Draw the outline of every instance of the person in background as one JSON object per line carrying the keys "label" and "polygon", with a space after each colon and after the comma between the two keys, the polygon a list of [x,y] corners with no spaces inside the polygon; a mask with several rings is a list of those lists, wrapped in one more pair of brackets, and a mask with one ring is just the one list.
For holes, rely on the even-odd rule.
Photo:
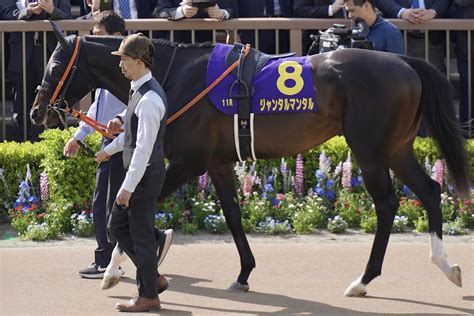
{"label": "person in background", "polygon": [[[474,49],[472,46],[470,51],[471,57],[471,63],[470,67],[471,77],[471,117],[469,117],[469,100],[468,89],[469,83],[468,72],[469,68],[468,61],[468,31],[457,31],[455,34],[455,52],[460,81],[460,93],[459,114],[459,118],[462,128],[467,132],[466,137],[473,137],[474,129],[474,123],[470,122],[470,135],[469,132],[469,121],[474,118]],[[450,7],[448,17],[458,19],[474,19],[474,0],[454,0]],[[474,32],[471,31],[471,41],[474,41]]]}
{"label": "person in background", "polygon": [[[295,0],[293,7],[294,17],[307,18],[345,18],[344,9],[344,0]],[[307,53],[311,45],[312,41],[310,38],[310,34],[318,34],[319,30],[305,30],[303,33],[303,54]]]}
{"label": "person in background", "polygon": [[[293,17],[293,0],[238,0],[238,17],[241,18],[266,17]],[[279,46],[277,51],[276,39],[274,30],[262,30],[258,31],[259,41],[257,46],[255,42],[255,30],[241,30],[239,33],[242,43],[249,44],[254,48],[258,48],[262,52],[269,54],[282,53],[289,52],[289,34],[288,30],[279,30]]]}
{"label": "person in background", "polygon": [[[407,21],[413,24],[422,24],[436,18],[442,18],[446,15],[448,7],[448,0],[378,0],[375,5],[383,14],[387,18],[399,18]],[[430,32],[428,46],[429,62],[441,72],[445,72],[444,55],[444,32]],[[425,33],[418,30],[408,30],[407,49],[408,55],[423,58],[425,57]]]}
{"label": "person in background", "polygon": [[367,24],[370,30],[367,36],[367,40],[371,41],[375,50],[401,54],[405,54],[404,40],[399,29],[393,24],[376,14],[375,8],[373,0],[344,0],[344,5],[349,18],[353,21],[357,20],[358,18],[362,18]]}
{"label": "person in background", "polygon": [[[45,45],[48,56],[55,49],[57,41],[55,37],[50,35],[46,37],[46,43],[42,32],[25,32],[25,56],[26,65],[23,64],[22,36],[22,32],[12,32],[9,37],[10,53],[10,59],[8,65],[7,76],[11,80],[12,84],[13,105],[11,110],[13,125],[13,140],[19,141],[28,140],[38,141],[38,135],[43,130],[42,126],[32,126],[28,115],[35,97],[35,90],[41,83],[43,76],[45,55],[44,57]],[[6,20],[20,20],[27,21],[48,19],[52,20],[71,19],[71,6],[69,0],[38,0],[38,2],[7,0],[2,0],[3,15]],[[23,88],[23,67],[24,65],[26,70],[26,91]],[[24,134],[25,124],[26,122],[26,135]],[[24,99],[24,93],[26,92],[26,101]],[[26,109],[24,109],[24,102],[26,102]]]}
{"label": "person in background", "polygon": [[[162,18],[175,21],[177,20],[195,18],[210,18],[220,20],[227,20],[235,17],[236,9],[230,0],[207,1],[177,0],[158,0],[157,7],[157,18]],[[213,42],[213,36],[212,31],[204,31],[195,31],[195,43]],[[177,42],[190,43],[192,42],[192,36],[190,31],[174,31],[173,41]],[[169,34],[164,35],[170,39]]]}

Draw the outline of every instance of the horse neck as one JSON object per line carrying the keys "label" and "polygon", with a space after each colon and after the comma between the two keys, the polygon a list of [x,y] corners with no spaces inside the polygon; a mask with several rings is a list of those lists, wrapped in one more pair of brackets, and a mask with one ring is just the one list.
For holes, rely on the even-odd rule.
{"label": "horse neck", "polygon": [[121,38],[107,37],[86,37],[85,43],[87,63],[89,68],[90,78],[96,87],[106,89],[126,104],[128,101],[128,92],[130,88],[130,83],[122,74],[118,65],[119,61],[118,57],[110,54],[112,51],[117,50],[121,42]]}

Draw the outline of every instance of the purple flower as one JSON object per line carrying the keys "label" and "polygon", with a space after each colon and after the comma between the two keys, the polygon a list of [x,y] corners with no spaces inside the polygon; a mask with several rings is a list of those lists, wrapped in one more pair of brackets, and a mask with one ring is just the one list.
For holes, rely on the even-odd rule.
{"label": "purple flower", "polygon": [[207,190],[208,184],[208,175],[207,170],[205,173],[200,176],[199,175],[198,184],[198,192],[203,192]]}
{"label": "purple flower", "polygon": [[319,169],[327,176],[329,176],[331,167],[331,163],[330,159],[326,156],[324,151],[320,154],[319,161]]}
{"label": "purple flower", "polygon": [[283,175],[286,174],[287,170],[287,164],[284,159],[283,157],[281,160],[280,169],[280,171]]}
{"label": "purple flower", "polygon": [[444,170],[444,165],[442,160],[438,159],[435,163],[433,167],[433,173],[432,178],[440,184],[441,188],[441,190],[443,190]]}

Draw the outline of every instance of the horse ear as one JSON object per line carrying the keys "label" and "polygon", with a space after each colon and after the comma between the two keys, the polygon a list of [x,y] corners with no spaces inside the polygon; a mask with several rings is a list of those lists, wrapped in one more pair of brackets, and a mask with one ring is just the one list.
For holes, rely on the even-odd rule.
{"label": "horse ear", "polygon": [[51,25],[55,35],[58,41],[62,47],[64,51],[67,51],[69,49],[68,42],[65,35],[60,28],[54,21],[51,20],[49,21]]}

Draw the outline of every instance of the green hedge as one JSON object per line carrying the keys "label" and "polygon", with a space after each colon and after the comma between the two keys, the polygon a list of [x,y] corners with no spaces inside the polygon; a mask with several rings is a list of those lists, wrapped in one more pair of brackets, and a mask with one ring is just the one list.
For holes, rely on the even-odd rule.
{"label": "green hedge", "polygon": [[[18,193],[18,187],[20,180],[25,178],[26,167],[29,163],[32,173],[33,186],[38,188],[39,174],[45,170],[49,177],[50,191],[52,200],[64,199],[75,204],[82,204],[90,202],[95,184],[95,176],[96,164],[92,158],[88,156],[81,150],[79,156],[72,158],[63,157],[63,149],[65,144],[75,130],[73,127],[67,130],[48,130],[42,134],[43,141],[35,143],[20,143],[9,142],[0,143],[0,168],[4,169],[4,174],[10,193],[9,197],[4,185],[0,183],[0,201],[12,202]],[[304,156],[305,188],[313,187],[315,182],[314,172],[318,169],[320,152],[324,151],[334,164],[346,159],[349,149],[343,137],[335,137],[320,146],[308,152]],[[414,145],[416,156],[422,164],[426,156],[432,164],[439,157],[436,147],[431,139],[425,138],[418,138]],[[264,170],[270,171],[274,168],[280,168],[280,160],[257,161],[256,167],[259,171]],[[474,180],[474,140],[470,139],[467,144],[470,160],[470,177]],[[95,151],[99,149],[100,143],[100,135],[96,133],[91,137],[87,138],[86,143]],[[295,169],[295,157],[286,158],[290,171]]]}

